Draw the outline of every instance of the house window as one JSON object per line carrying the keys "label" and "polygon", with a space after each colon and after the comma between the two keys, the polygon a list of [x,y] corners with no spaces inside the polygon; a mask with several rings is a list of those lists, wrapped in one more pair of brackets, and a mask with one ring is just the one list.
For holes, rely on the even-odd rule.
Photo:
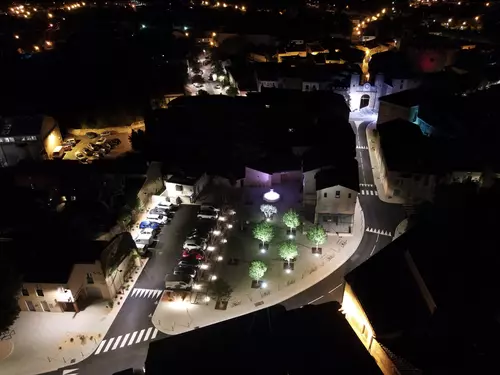
{"label": "house window", "polygon": [[324,198],[327,198],[327,193],[326,192],[323,194]]}
{"label": "house window", "polygon": [[181,185],[176,185],[175,187],[176,191],[178,191],[182,192],[183,190],[183,186]]}
{"label": "house window", "polygon": [[340,198],[340,191],[336,191],[335,194],[335,198]]}
{"label": "house window", "polygon": [[305,91],[309,91],[309,86],[307,83],[305,86]]}
{"label": "house window", "polygon": [[350,193],[348,193],[348,198],[351,198],[352,196],[352,194]]}
{"label": "house window", "polygon": [[29,296],[29,292],[27,288],[23,287],[22,288],[22,295],[25,296]]}
{"label": "house window", "polygon": [[36,291],[36,295],[40,297],[43,297],[44,295],[43,289],[39,286],[37,286]]}
{"label": "house window", "polygon": [[87,284],[94,284],[94,281],[92,273],[88,273],[86,274]]}

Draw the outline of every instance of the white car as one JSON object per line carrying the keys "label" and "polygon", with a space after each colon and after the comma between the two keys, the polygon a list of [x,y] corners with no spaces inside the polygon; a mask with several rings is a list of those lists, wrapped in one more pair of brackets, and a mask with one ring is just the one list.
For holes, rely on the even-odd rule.
{"label": "white car", "polygon": [[172,207],[172,203],[166,201],[163,201],[159,202],[157,206],[161,208],[165,208],[168,209],[171,205]]}
{"label": "white car", "polygon": [[200,219],[217,219],[218,217],[218,212],[211,210],[200,210],[197,215],[197,218]]}
{"label": "white car", "polygon": [[204,250],[207,248],[207,244],[205,242],[197,240],[198,239],[189,239],[184,242],[183,247],[184,249],[195,250]]}
{"label": "white car", "polygon": [[155,214],[148,214],[146,220],[152,222],[156,222],[160,224],[166,224],[168,220],[167,216]]}
{"label": "white car", "polygon": [[217,212],[221,211],[220,210],[220,209],[210,205],[201,205],[200,210],[211,210]]}
{"label": "white car", "polygon": [[97,145],[102,145],[106,142],[106,138],[104,137],[100,137],[96,142]]}

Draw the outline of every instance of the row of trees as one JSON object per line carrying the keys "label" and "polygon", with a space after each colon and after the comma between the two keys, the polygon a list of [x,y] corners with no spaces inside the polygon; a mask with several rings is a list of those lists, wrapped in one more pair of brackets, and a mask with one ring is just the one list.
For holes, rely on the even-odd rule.
{"label": "row of trees", "polygon": [[[291,209],[283,215],[282,221],[287,228],[287,233],[288,239],[280,244],[278,250],[279,256],[286,262],[285,266],[285,270],[290,273],[293,269],[293,261],[299,256],[297,243],[295,241],[295,231],[300,225],[300,219],[298,213]],[[266,220],[256,224],[253,230],[253,235],[257,240],[261,241],[260,250],[264,254],[267,250],[268,245],[275,236],[274,226],[270,222],[272,217],[277,214],[277,208],[269,204],[263,204],[260,208]],[[326,241],[327,235],[323,227],[319,225],[317,225],[310,228],[307,232],[307,238],[314,244],[316,249]],[[266,264],[263,261],[257,260],[250,263],[249,276],[257,282],[261,280],[267,270]]]}

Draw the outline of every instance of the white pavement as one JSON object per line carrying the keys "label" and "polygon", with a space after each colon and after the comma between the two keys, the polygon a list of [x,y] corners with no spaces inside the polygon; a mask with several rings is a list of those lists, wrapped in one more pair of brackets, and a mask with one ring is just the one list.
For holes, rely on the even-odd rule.
{"label": "white pavement", "polygon": [[132,288],[147,262],[147,258],[143,262],[142,266],[132,273],[132,282],[127,283],[132,286],[122,294],[118,295],[118,299],[121,303],[114,302],[113,307],[106,301],[91,305],[77,314],[68,312],[64,313],[22,312],[12,328],[16,332],[9,341],[13,346],[12,354],[0,361],[0,375],[31,375],[55,370],[66,365],[78,363],[92,354],[100,344],[120,310],[125,300],[134,289]]}
{"label": "white pavement", "polygon": [[320,257],[313,256],[310,247],[301,244],[301,239],[297,236],[300,254],[294,272],[290,275],[285,275],[282,268],[283,261],[278,260],[279,267],[272,265],[265,276],[268,287],[264,289],[250,289],[250,278],[243,280],[247,286],[245,291],[235,290],[226,310],[215,310],[215,301],[199,304],[193,304],[187,301],[183,302],[178,301],[174,302],[162,301],[158,304],[152,319],[152,323],[158,330],[167,334],[178,334],[233,318],[277,304],[301,292],[320,281],[337,269],[351,257],[358,247],[365,230],[363,213],[358,201],[355,212],[355,222],[352,236],[346,237],[329,236],[328,241],[322,246],[323,252]]}

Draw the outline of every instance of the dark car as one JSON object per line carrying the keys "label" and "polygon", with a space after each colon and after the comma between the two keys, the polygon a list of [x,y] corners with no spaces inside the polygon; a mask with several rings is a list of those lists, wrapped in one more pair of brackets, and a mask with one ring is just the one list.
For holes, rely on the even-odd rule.
{"label": "dark car", "polygon": [[88,137],[86,138],[93,139],[99,136],[97,133],[93,132],[87,132],[85,135]]}
{"label": "dark car", "polygon": [[179,209],[179,205],[175,204],[173,204],[169,207],[169,211],[173,213],[177,212]]}
{"label": "dark car", "polygon": [[186,265],[188,266],[179,265],[175,267],[173,273],[175,275],[188,275],[194,279],[196,277],[198,270],[196,266]]}
{"label": "dark car", "polygon": [[197,256],[190,255],[190,256],[179,259],[178,266],[189,266],[198,267],[201,265],[201,261],[200,260],[195,257]]}
{"label": "dark car", "polygon": [[114,139],[111,139],[107,142],[113,147],[115,147],[121,144],[121,143],[120,139],[116,138],[112,138]]}
{"label": "dark car", "polygon": [[84,148],[83,151],[86,155],[90,157],[91,155],[92,157],[94,152],[88,148]]}
{"label": "dark car", "polygon": [[175,213],[173,212],[169,212],[166,214],[167,218],[167,223],[170,223],[174,217],[175,215]]}

